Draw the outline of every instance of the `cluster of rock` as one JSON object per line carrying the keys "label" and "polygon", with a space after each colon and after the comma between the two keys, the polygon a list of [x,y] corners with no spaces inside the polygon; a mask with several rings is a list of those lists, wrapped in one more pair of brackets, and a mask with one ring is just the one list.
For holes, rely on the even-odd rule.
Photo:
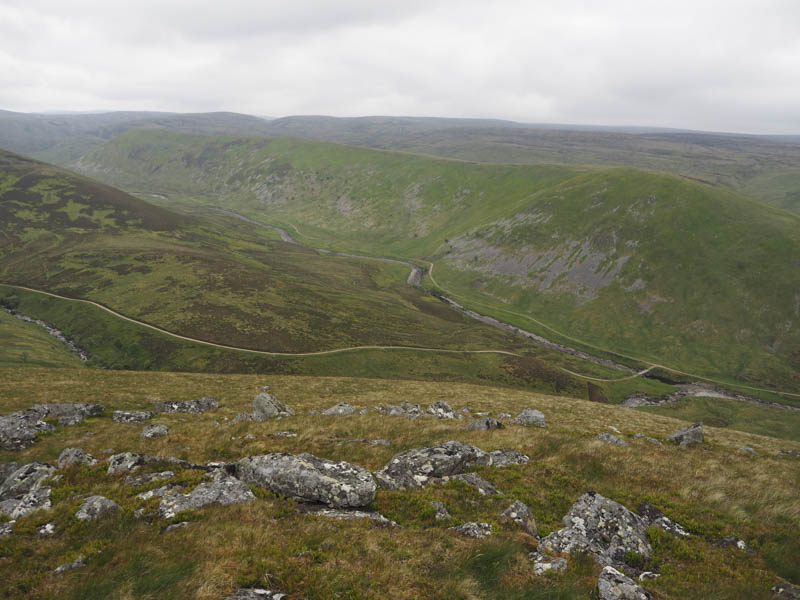
{"label": "cluster of rock", "polygon": [[105,409],[100,405],[84,403],[69,404],[63,403],[56,404],[38,404],[29,409],[19,411],[0,417],[0,449],[9,450],[19,450],[27,448],[37,442],[39,433],[45,433],[55,431],[56,427],[43,419],[57,419],[58,426],[72,426],[80,424],[86,417],[97,416],[103,413]]}

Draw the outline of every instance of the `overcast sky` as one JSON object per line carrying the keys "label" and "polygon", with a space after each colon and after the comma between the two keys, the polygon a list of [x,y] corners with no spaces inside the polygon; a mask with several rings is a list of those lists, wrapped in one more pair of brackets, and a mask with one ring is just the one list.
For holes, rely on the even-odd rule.
{"label": "overcast sky", "polygon": [[504,118],[528,122],[662,126],[723,131],[800,134],[800,0],[323,0],[282,2],[267,0],[0,0],[0,108],[25,112],[59,110],[161,110],[187,112],[226,110],[260,115],[323,114],[340,116],[401,115]]}

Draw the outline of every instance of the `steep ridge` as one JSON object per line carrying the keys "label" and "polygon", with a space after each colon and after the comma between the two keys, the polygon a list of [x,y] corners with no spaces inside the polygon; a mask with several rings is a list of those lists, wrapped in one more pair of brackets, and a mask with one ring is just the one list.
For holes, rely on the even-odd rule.
{"label": "steep ridge", "polygon": [[167,194],[175,206],[217,205],[288,229],[313,245],[385,257],[435,261],[438,282],[459,301],[479,303],[498,317],[526,328],[540,320],[572,338],[687,370],[785,389],[800,386],[799,340],[800,241],[797,217],[730,192],[679,177],[631,169],[576,169],[559,166],[509,166],[466,163],[295,140],[212,138],[157,132],[129,132],[81,159],[84,171],[131,189]]}

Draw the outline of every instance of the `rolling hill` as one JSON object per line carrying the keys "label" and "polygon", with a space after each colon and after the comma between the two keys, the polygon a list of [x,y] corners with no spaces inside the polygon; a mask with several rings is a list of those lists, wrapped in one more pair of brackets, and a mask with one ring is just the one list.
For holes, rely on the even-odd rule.
{"label": "rolling hill", "polygon": [[675,176],[639,170],[541,165],[487,165],[296,140],[191,136],[162,131],[129,131],[85,156],[79,165],[84,172],[131,190],[168,196],[160,203],[193,211],[205,205],[234,209],[254,219],[286,226],[309,244],[370,254],[435,262],[435,281],[456,297],[521,326],[548,331],[544,324],[571,338],[686,371],[777,388],[796,389],[800,381],[798,310],[800,239],[799,218],[727,190]]}

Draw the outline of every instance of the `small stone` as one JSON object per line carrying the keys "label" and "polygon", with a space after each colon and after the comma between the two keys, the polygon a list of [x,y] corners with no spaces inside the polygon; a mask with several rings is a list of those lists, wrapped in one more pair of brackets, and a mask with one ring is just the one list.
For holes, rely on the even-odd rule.
{"label": "small stone", "polygon": [[637,433],[633,435],[633,439],[642,439],[654,445],[663,446],[662,442],[654,438],[648,436],[641,433]]}
{"label": "small stone", "polygon": [[93,466],[97,464],[97,459],[87,453],[83,450],[78,448],[65,448],[59,456],[57,464],[58,469],[64,469],[73,465],[80,465]]}
{"label": "small stone", "polygon": [[397,523],[389,519],[377,512],[356,510],[350,509],[346,510],[342,509],[333,509],[324,507],[322,508],[314,508],[303,512],[309,514],[331,518],[348,520],[351,519],[368,519],[374,525],[382,527],[400,527]]}
{"label": "small stone", "polygon": [[225,600],[283,600],[288,597],[285,594],[279,593],[264,589],[250,588],[243,588],[238,590],[233,594],[225,598]]}
{"label": "small stone", "polygon": [[651,580],[659,578],[661,575],[657,573],[650,571],[644,571],[638,576],[638,580],[640,581]]}
{"label": "small stone", "polygon": [[704,443],[703,427],[701,423],[695,423],[689,427],[678,431],[669,436],[668,440],[683,446],[695,445]]}
{"label": "small stone", "polygon": [[497,418],[500,419],[511,419],[512,417],[513,416],[509,413],[503,412],[499,413],[498,412]]}
{"label": "small stone", "polygon": [[91,496],[84,501],[80,509],[75,513],[75,517],[79,520],[84,521],[95,520],[110,512],[115,512],[119,510],[119,505],[113,501],[102,496]]}
{"label": "small stone", "polygon": [[430,405],[426,411],[426,414],[433,417],[441,419],[455,419],[458,417],[447,402],[440,400]]}
{"label": "small stone", "polygon": [[7,476],[0,486],[0,500],[5,500],[15,498],[20,498],[29,492],[37,490],[41,488],[45,480],[54,474],[56,469],[52,466],[48,464],[37,462],[33,462],[18,468]]}
{"label": "small stone", "polygon": [[0,538],[2,538],[11,535],[13,532],[14,525],[16,521],[12,520],[0,524]]}
{"label": "small stone", "polygon": [[129,476],[124,479],[124,483],[133,487],[137,487],[158,481],[167,481],[175,476],[174,472],[169,471],[146,474],[137,476]]}
{"label": "small stone", "polygon": [[119,410],[112,413],[112,419],[114,422],[125,423],[137,423],[145,421],[155,416],[156,413],[151,411],[142,411],[140,410],[128,411]]}
{"label": "small stone", "polygon": [[387,416],[398,417],[417,418],[423,415],[420,405],[412,405],[405,401],[396,406],[389,405],[384,410],[384,412]]}
{"label": "small stone", "polygon": [[108,475],[111,475],[122,472],[135,470],[142,466],[148,465],[158,461],[158,458],[136,453],[126,452],[113,455],[108,459],[109,465],[107,472]]}
{"label": "small stone", "polygon": [[83,567],[85,566],[85,559],[83,555],[79,555],[78,558],[70,563],[62,565],[56,568],[53,572],[54,575],[60,575],[68,571]]}
{"label": "small stone", "polygon": [[56,530],[54,523],[48,523],[37,528],[37,535],[40,537],[44,537],[54,535]]}
{"label": "small stone", "polygon": [[742,447],[737,450],[738,452],[753,455],[757,455],[757,453],[753,448],[749,447]]}
{"label": "small stone", "polygon": [[142,432],[141,438],[146,439],[153,439],[167,436],[169,433],[169,428],[165,425],[146,425]]}
{"label": "small stone", "polygon": [[274,438],[292,438],[297,437],[297,433],[293,431],[280,431],[269,434],[269,437]]}
{"label": "small stone", "polygon": [[800,586],[796,586],[782,583],[771,588],[774,599],[783,600],[796,600],[800,599]]}
{"label": "small stone", "polygon": [[356,408],[349,404],[345,402],[341,402],[321,412],[321,414],[325,416],[346,416],[354,414],[356,412]]}
{"label": "small stone", "polygon": [[568,564],[564,558],[552,557],[536,552],[531,552],[529,555],[529,559],[533,564],[534,575],[538,576],[542,576],[549,572],[562,573],[567,570]]}
{"label": "small stone", "polygon": [[167,534],[179,529],[186,528],[190,523],[185,521],[169,525],[162,533]]}
{"label": "small stone", "polygon": [[514,501],[500,516],[500,521],[512,522],[520,526],[522,530],[532,536],[537,537],[538,533],[537,526],[528,506],[520,501]]}
{"label": "small stone", "polygon": [[455,527],[451,527],[450,529],[470,538],[481,539],[492,535],[492,529],[490,523],[480,522],[468,522]]}
{"label": "small stone", "polygon": [[148,500],[152,498],[163,498],[170,495],[175,495],[181,492],[182,486],[175,484],[168,484],[158,488],[139,493],[136,497],[142,500]]}
{"label": "small stone", "polygon": [[451,516],[444,505],[440,502],[436,501],[431,501],[430,505],[436,509],[435,519],[438,521],[439,520],[450,518]]}
{"label": "small stone", "polygon": [[500,429],[504,428],[503,423],[495,419],[485,417],[474,421],[469,425],[467,426],[466,430],[471,431],[484,431],[496,429]]}
{"label": "small stone", "polygon": [[752,549],[747,545],[745,541],[735,536],[726,536],[713,545],[718,548],[722,548],[735,547],[741,551],[750,554],[754,553]]}
{"label": "small stone", "polygon": [[609,433],[602,433],[597,435],[594,439],[602,442],[607,444],[623,446],[628,446],[628,443],[614,435]]}
{"label": "small stone", "polygon": [[673,521],[664,515],[660,510],[653,506],[646,503],[640,503],[637,508],[637,513],[641,516],[648,526],[655,526],[659,527],[668,533],[676,537],[690,537],[689,532],[681,525]]}
{"label": "small stone", "polygon": [[605,566],[598,580],[599,600],[649,600],[652,596],[635,582],[619,571],[610,566]]}
{"label": "small stone", "polygon": [[498,467],[502,467],[526,464],[530,461],[530,457],[512,449],[494,450],[490,452],[491,466]]}
{"label": "small stone", "polygon": [[541,427],[546,427],[546,422],[545,415],[541,412],[535,409],[527,408],[522,411],[516,418],[514,422],[521,425],[533,425]]}

